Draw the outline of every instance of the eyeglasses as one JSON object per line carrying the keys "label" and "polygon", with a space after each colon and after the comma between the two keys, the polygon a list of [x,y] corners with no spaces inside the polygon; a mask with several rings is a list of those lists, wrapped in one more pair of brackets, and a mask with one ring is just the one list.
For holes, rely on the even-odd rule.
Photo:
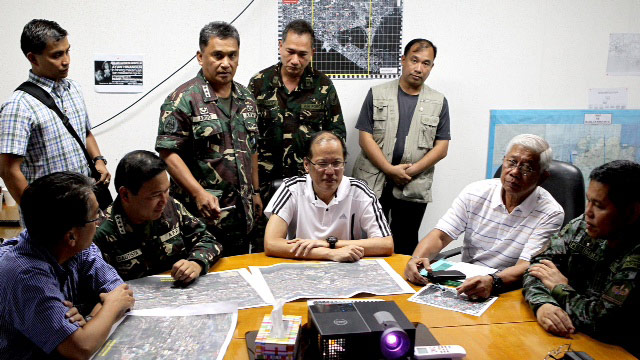
{"label": "eyeglasses", "polygon": [[98,227],[102,224],[106,217],[102,211],[101,209],[100,211],[99,209],[97,218],[85,221],[85,224],[95,223],[95,226]]}
{"label": "eyeglasses", "polygon": [[512,159],[506,159],[505,157],[504,162],[504,166],[506,169],[513,170],[514,168],[518,168],[522,175],[526,177],[527,176],[531,174],[536,172],[532,167],[527,164],[518,164],[518,162]]}
{"label": "eyeglasses", "polygon": [[308,161],[319,169],[321,170],[325,170],[329,168],[331,166],[334,170],[338,170],[343,169],[346,163],[345,161],[335,161],[330,163],[326,162],[321,162],[315,163],[311,161],[311,160],[307,158]]}
{"label": "eyeglasses", "polygon": [[564,344],[553,350],[549,351],[544,360],[561,359],[564,357],[565,353],[571,351],[571,344]]}

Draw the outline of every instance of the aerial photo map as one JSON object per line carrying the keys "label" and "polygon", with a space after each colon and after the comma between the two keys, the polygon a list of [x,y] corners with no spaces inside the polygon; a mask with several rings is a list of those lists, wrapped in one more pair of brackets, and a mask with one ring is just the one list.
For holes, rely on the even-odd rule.
{"label": "aerial photo map", "polygon": [[128,283],[134,293],[136,301],[135,310],[181,305],[216,302],[236,302],[239,309],[264,306],[270,305],[260,295],[254,286],[251,274],[245,269],[217,272],[212,272],[198,278],[194,283],[184,287],[176,286],[173,280],[169,275],[153,276],[132,280]]}
{"label": "aerial photo map", "polygon": [[314,67],[332,78],[350,78],[359,79],[382,78],[396,78],[400,73],[400,64],[402,40],[402,0],[279,0],[279,34],[281,39],[282,30],[289,22],[296,19],[304,19],[312,24],[316,35],[315,52],[312,63]]}

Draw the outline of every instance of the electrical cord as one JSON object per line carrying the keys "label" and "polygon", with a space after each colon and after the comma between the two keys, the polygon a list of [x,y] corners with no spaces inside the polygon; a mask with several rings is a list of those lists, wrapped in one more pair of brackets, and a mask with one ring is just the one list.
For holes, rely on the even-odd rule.
{"label": "electrical cord", "polygon": [[[131,108],[160,86],[189,64],[197,55],[194,55],[184,64],[155,86],[134,102],[116,114],[104,121],[92,127],[94,129],[112,120]],[[228,24],[233,24],[253,3],[256,0],[251,0],[247,6]]]}

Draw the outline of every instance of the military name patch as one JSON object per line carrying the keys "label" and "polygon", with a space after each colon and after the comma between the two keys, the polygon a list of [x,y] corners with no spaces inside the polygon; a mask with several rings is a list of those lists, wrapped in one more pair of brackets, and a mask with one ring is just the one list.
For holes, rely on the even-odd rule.
{"label": "military name patch", "polygon": [[170,239],[178,235],[179,233],[179,228],[177,227],[166,233],[160,236],[160,240],[161,242],[165,242]]}
{"label": "military name patch", "polygon": [[125,254],[116,256],[116,261],[118,262],[122,262],[127,261],[134,258],[139,256],[143,254],[142,253],[140,249],[137,249],[130,252],[126,253]]}
{"label": "military name patch", "polygon": [[257,113],[253,112],[244,112],[246,113],[242,113],[242,114],[244,118],[244,119],[251,118],[255,118],[257,117]]}
{"label": "military name patch", "polygon": [[302,110],[321,110],[324,108],[323,104],[316,104],[310,103],[312,104],[302,104],[301,107]]}
{"label": "military name patch", "polygon": [[269,99],[258,99],[257,102],[258,104],[262,104],[268,106],[272,106],[277,104],[277,100]]}

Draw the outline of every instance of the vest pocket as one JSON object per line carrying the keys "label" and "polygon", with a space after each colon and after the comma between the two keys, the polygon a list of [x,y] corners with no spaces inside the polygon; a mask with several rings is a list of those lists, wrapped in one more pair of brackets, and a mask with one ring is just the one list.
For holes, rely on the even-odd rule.
{"label": "vest pocket", "polygon": [[435,139],[437,128],[439,121],[439,116],[421,115],[421,127],[418,142],[418,148],[425,148],[429,149],[434,147],[433,146]]}
{"label": "vest pocket", "polygon": [[378,120],[383,121],[387,120],[388,114],[388,105],[379,100],[377,104],[374,100],[373,113],[373,121]]}

